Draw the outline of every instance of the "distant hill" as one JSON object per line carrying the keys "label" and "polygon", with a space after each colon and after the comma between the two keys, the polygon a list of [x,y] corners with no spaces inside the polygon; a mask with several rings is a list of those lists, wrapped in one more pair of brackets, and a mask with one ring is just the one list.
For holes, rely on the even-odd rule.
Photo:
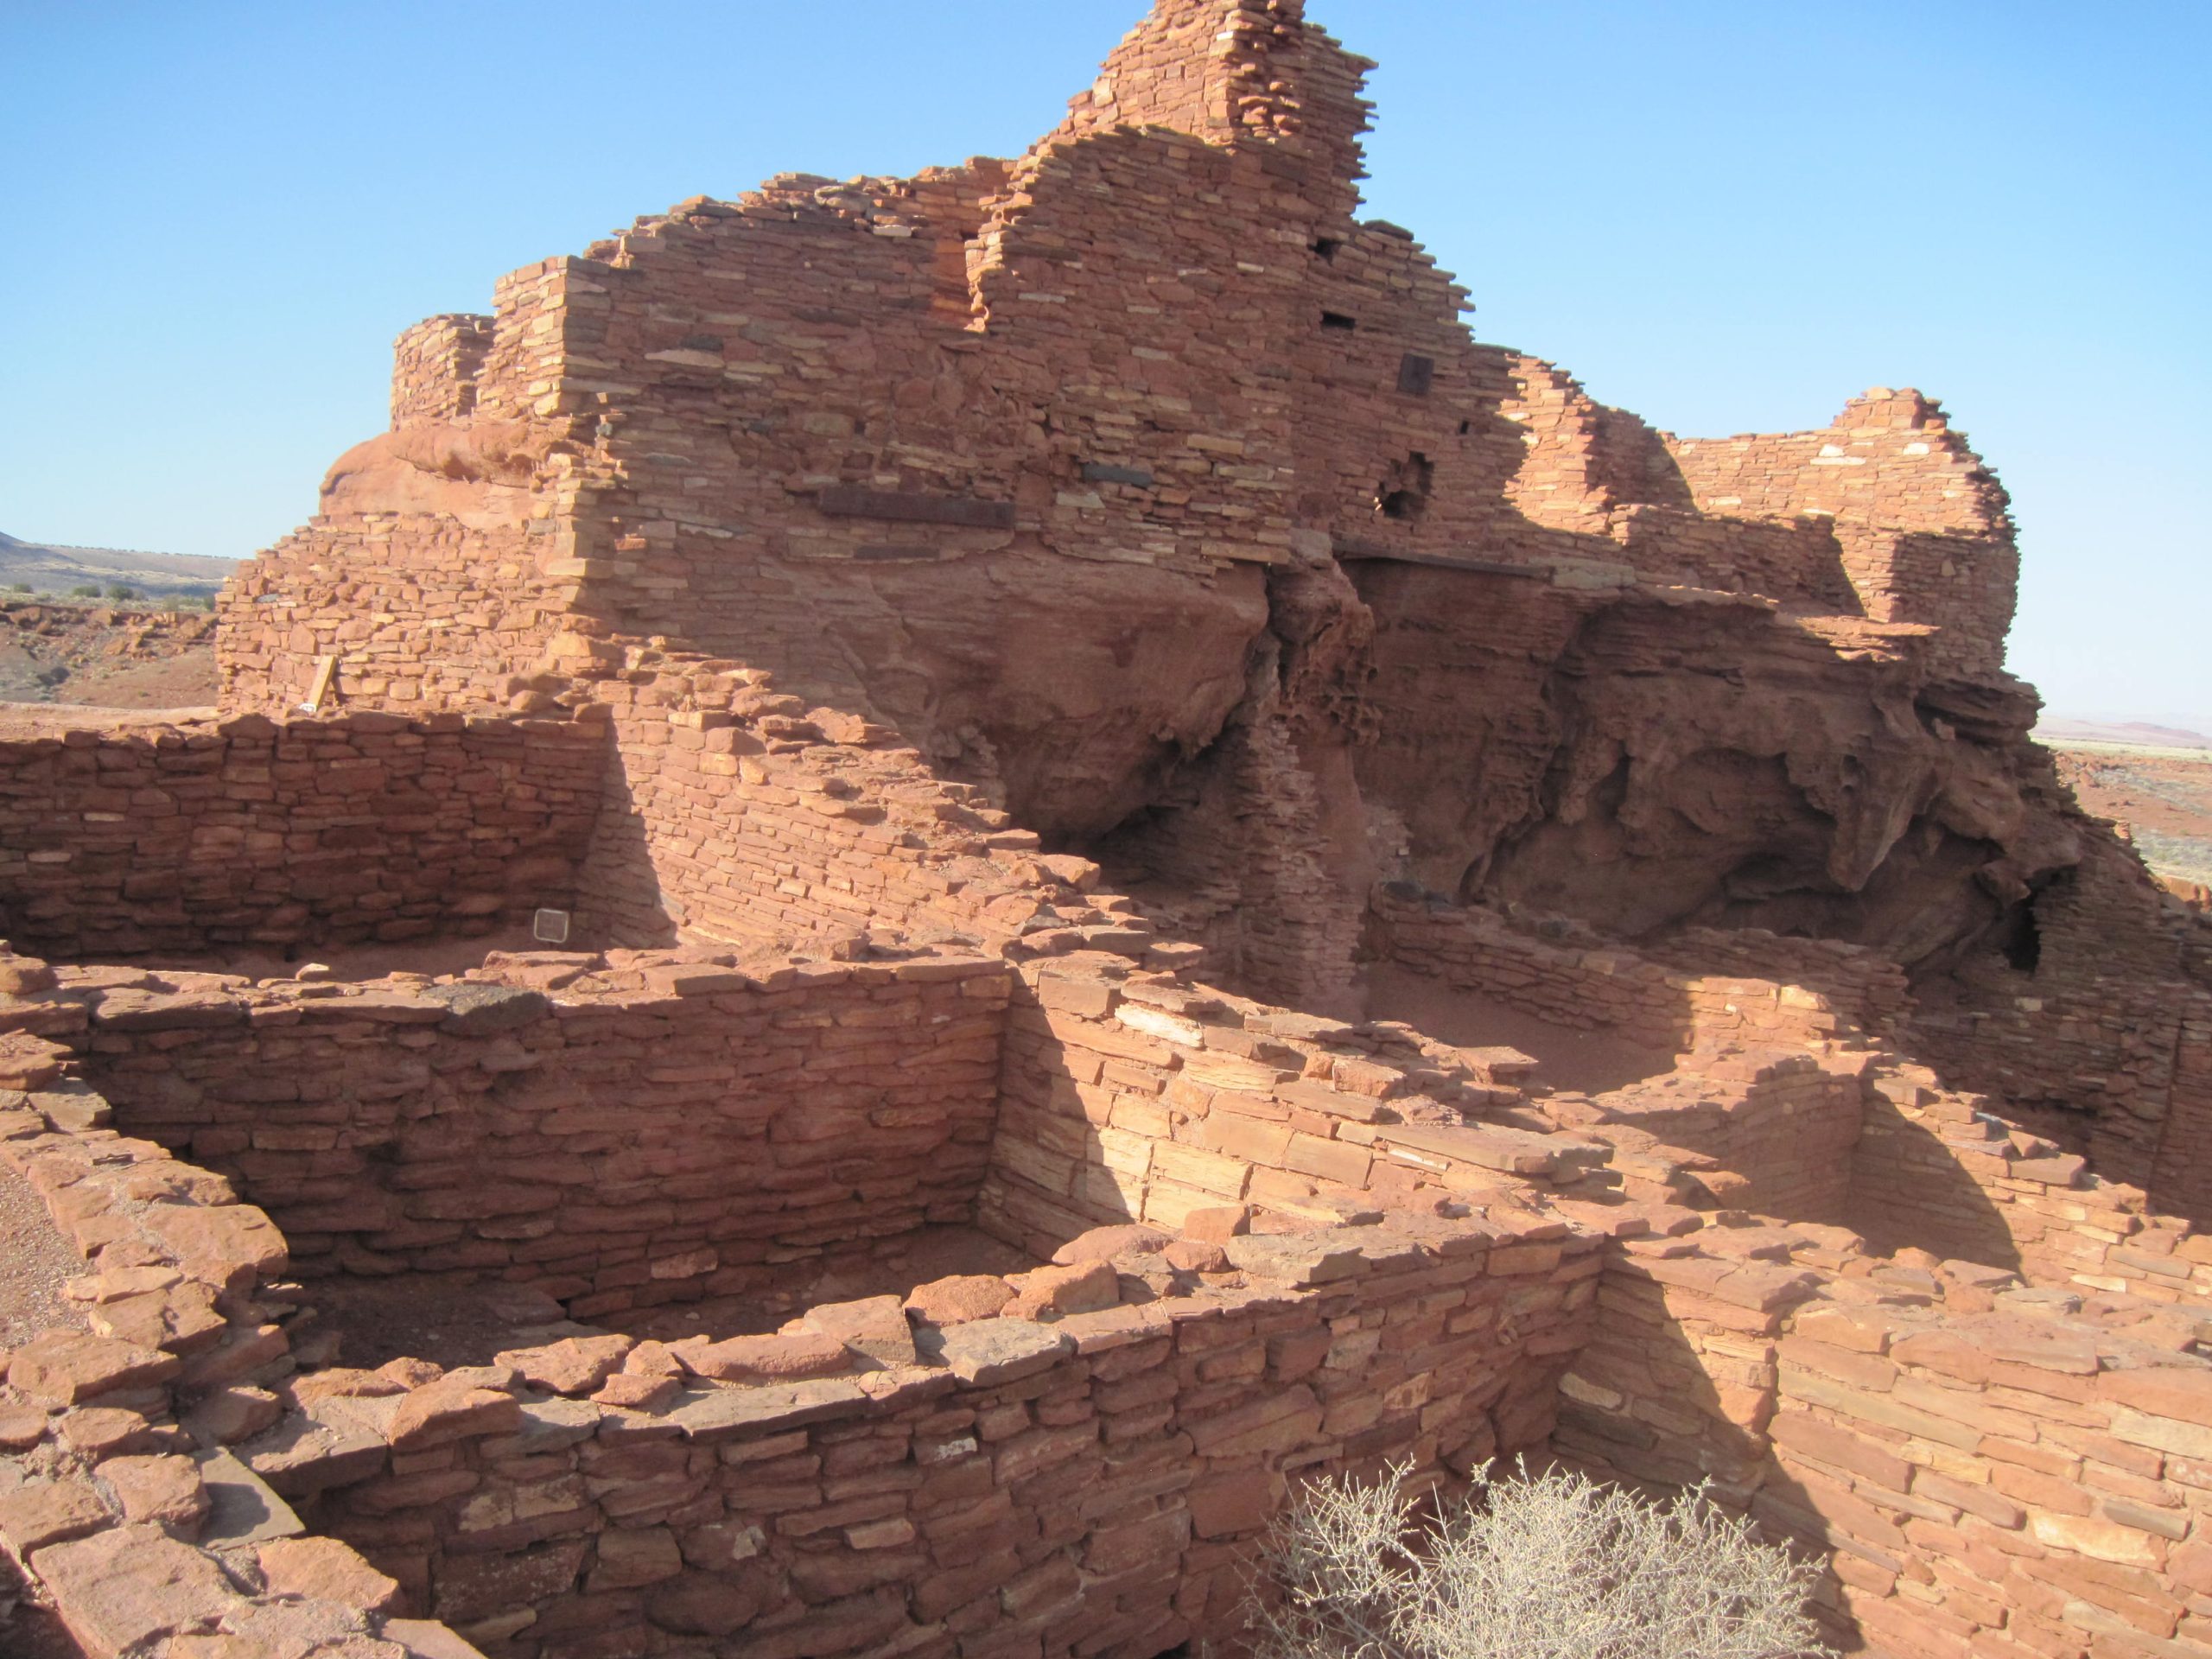
{"label": "distant hill", "polygon": [[222,558],[37,543],[0,532],[0,591],[26,583],[35,592],[62,597],[75,587],[125,585],[148,595],[212,594],[233,571],[237,562]]}
{"label": "distant hill", "polygon": [[2150,747],[2212,750],[2212,737],[2197,731],[2145,721],[2119,721],[2046,717],[2038,723],[2033,734],[2039,742],[2059,747],[2073,744],[2121,744]]}

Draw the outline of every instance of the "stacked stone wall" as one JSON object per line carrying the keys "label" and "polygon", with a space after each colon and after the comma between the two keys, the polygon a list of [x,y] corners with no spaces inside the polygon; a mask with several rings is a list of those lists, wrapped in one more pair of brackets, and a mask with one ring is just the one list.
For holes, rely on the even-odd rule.
{"label": "stacked stone wall", "polygon": [[2017,597],[2018,564],[2005,493],[1935,404],[1914,391],[1876,389],[1852,403],[1830,429],[1801,434],[1670,442],[1668,447],[1698,511],[1712,516],[1770,520],[1817,519],[1832,523],[1847,574],[1866,615],[1878,621],[1932,623],[1944,629],[1936,655],[1952,672],[1983,679],[1999,671]]}
{"label": "stacked stone wall", "polygon": [[2085,1296],[2125,1295],[2144,1300],[2212,1308],[2212,1243],[2189,1220],[2160,1211],[2142,1188],[2101,1177],[2084,1157],[2012,1126],[1987,1098],[1945,1090],[1925,1067],[1891,1063],[1870,1073],[1865,1132],[1856,1158],[1848,1220],[1879,1249],[1919,1248],[1947,1257],[2012,1269],[2031,1285]]}
{"label": "stacked stone wall", "polygon": [[[1605,1029],[1650,1047],[1681,1049],[1726,1043],[1803,1044],[1829,1041],[1857,1029],[1859,1015],[1887,1020],[1901,998],[1902,977],[1893,967],[1868,954],[1836,953],[1821,989],[1771,978],[1707,974],[1669,964],[1699,959],[1706,931],[1669,950],[1666,961],[1619,945],[1553,944],[1516,929],[1495,913],[1479,907],[1452,906],[1402,884],[1387,884],[1375,892],[1370,915],[1370,947],[1395,964],[1555,1024],[1584,1030]],[[1804,953],[1772,948],[1773,935],[1764,934],[1720,952],[1725,964],[1794,971]]]}
{"label": "stacked stone wall", "polygon": [[1599,1292],[1601,1325],[1565,1380],[1557,1449],[1605,1475],[1680,1485],[1710,1478],[1719,1497],[1828,1557],[1821,1609],[1846,1649],[1920,1659],[2184,1654],[2212,1637],[2203,1610],[2212,1548],[2212,1509],[2202,1475],[2212,1408],[2212,1366],[2187,1351],[2195,1325],[2123,1309],[2077,1315],[2000,1274],[1959,1266],[1939,1272],[1860,1255],[1852,1236],[1776,1239],[1772,1229],[1719,1230],[1684,1238],[1630,1240],[1610,1260]]}
{"label": "stacked stone wall", "polygon": [[530,1284],[585,1318],[757,1289],[777,1275],[772,1264],[972,1217],[989,1146],[1007,984],[1006,969],[980,960],[730,966],[652,957],[613,969],[578,957],[522,959],[489,973],[551,984],[550,993],[490,979],[438,986],[400,981],[338,988],[62,970],[62,991],[90,1011],[84,1070],[111,1101],[123,1129],[172,1148],[233,1180],[283,1227],[299,1274],[465,1274]]}
{"label": "stacked stone wall", "polygon": [[492,344],[493,321],[488,316],[450,313],[427,319],[403,333],[394,345],[395,363],[391,394],[391,424],[395,427],[423,422],[448,422],[474,415],[476,400],[476,379]]}
{"label": "stacked stone wall", "polygon": [[34,1189],[85,1265],[63,1292],[82,1309],[82,1329],[49,1328],[0,1360],[0,1544],[28,1573],[79,1650],[92,1658],[181,1649],[192,1639],[258,1652],[296,1652],[328,1642],[404,1659],[454,1659],[463,1649],[443,1625],[399,1616],[396,1586],[337,1540],[309,1538],[292,1510],[225,1447],[272,1424],[284,1411],[276,1391],[294,1369],[293,1337],[314,1315],[285,1274],[286,1243],[259,1208],[240,1203],[226,1181],[111,1128],[106,1102],[71,1074],[71,1046],[86,1023],[82,1006],[60,995],[43,963],[0,952],[0,1162]]}
{"label": "stacked stone wall", "polygon": [[22,948],[63,957],[215,951],[233,947],[388,942],[487,931],[544,906],[568,908],[600,800],[607,758],[603,734],[558,722],[437,716],[420,721],[365,710],[330,719],[274,721],[255,715],[188,724],[143,723],[0,742],[0,929]]}
{"label": "stacked stone wall", "polygon": [[631,668],[584,682],[586,721],[611,727],[624,775],[597,824],[588,868],[588,924],[605,937],[632,944],[662,943],[662,936],[731,942],[861,933],[960,938],[995,950],[1059,918],[1055,903],[1065,903],[1069,925],[1119,928],[1141,950],[1144,925],[1098,909],[1074,884],[1091,885],[1096,871],[1081,860],[1039,859],[1035,836],[1014,830],[971,788],[939,780],[883,728],[780,694],[765,675],[726,663],[646,653]]}
{"label": "stacked stone wall", "polygon": [[[497,1659],[681,1644],[702,1654],[817,1656],[942,1647],[948,1651],[1153,1656],[1187,1641],[1224,1642],[1240,1629],[1249,1544],[1302,1478],[1401,1460],[1446,1477],[1541,1440],[1550,1427],[1556,1375],[1586,1329],[1599,1262],[1595,1239],[1581,1236],[1537,1270],[1516,1259],[1511,1236],[1412,1221],[1313,1239],[1235,1240],[1244,1283],[1039,1322],[1009,1316],[940,1327],[920,1321],[905,1353],[852,1376],[719,1387],[686,1373],[711,1359],[642,1344],[583,1366],[584,1351],[504,1354],[501,1364],[414,1386],[359,1372],[298,1390],[319,1428],[308,1439],[242,1448],[323,1528],[349,1542]],[[629,1408],[542,1392],[556,1366],[580,1395],[619,1364],[626,1379],[669,1378],[657,1402]]]}
{"label": "stacked stone wall", "polygon": [[2165,911],[2131,848],[2101,836],[2086,838],[2083,862],[2066,878],[2032,899],[2035,950],[2032,968],[2008,972],[1992,967],[1963,984],[1924,987],[1904,1039],[1913,1053],[1938,1069],[1949,1084],[1998,1099],[2009,1120],[2088,1156],[2101,1175],[2149,1190],[2158,1207],[2200,1222],[2212,1221],[2212,1161],[2203,1153],[2205,1127],[2212,1122],[2212,990],[2189,975],[2186,926]]}
{"label": "stacked stone wall", "polygon": [[[1544,1118],[1643,1156],[1687,1157],[1705,1203],[1801,1223],[1842,1224],[1849,1216],[1866,1106],[1863,1078],[1869,1056],[1855,1050],[1816,1056],[1800,1048],[1755,1047],[1695,1052],[1663,1077],[1589,1097],[1555,1096],[1534,1103]],[[1657,1142],[1656,1147],[1622,1139],[1623,1131]]]}
{"label": "stacked stone wall", "polygon": [[[1529,1192],[1608,1192],[1608,1148],[1583,1135],[1465,1122],[1465,1114],[1520,1095],[1474,1066],[1383,1053],[1352,1028],[1135,974],[1113,961],[1069,958],[1027,966],[1010,1019],[996,1142],[980,1207],[982,1225],[1039,1254],[1093,1226],[1135,1220],[1179,1229],[1198,1211],[1250,1207],[1307,1225],[1440,1205],[1505,1216],[1524,1211]],[[1533,1218],[1522,1218],[1525,1236],[1546,1236]]]}

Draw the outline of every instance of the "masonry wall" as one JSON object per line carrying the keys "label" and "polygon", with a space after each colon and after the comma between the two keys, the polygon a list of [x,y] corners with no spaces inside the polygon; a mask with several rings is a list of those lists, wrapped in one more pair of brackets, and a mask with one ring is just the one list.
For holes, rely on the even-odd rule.
{"label": "masonry wall", "polygon": [[1623,1129],[1655,1138],[1668,1155],[1694,1154],[1703,1198],[1710,1205],[1802,1223],[1843,1224],[1850,1215],[1853,1193],[1862,1179],[1855,1164],[1866,1109],[1862,1076],[1868,1065],[1863,1052],[1820,1057],[1796,1048],[1760,1046],[1689,1055],[1676,1072],[1582,1100],[1568,1096],[1535,1103],[1543,1115],[1608,1142],[1618,1142]]}
{"label": "masonry wall", "polygon": [[2212,1220],[2212,1160],[2204,1154],[2203,1128],[2212,1122],[2212,990],[2190,976],[2183,940],[2132,850],[2100,832],[2086,835],[2083,862],[2032,901],[2037,950],[2032,971],[2007,971],[1991,963],[1958,986],[1938,983],[1923,990],[1905,1039],[1915,1054],[1939,1069],[1950,1084],[1996,1098],[2011,1121],[2087,1155],[2101,1175],[2149,1190],[2158,1207],[2200,1221]]}
{"label": "masonry wall", "polygon": [[1560,1248],[1564,1224],[1546,1227],[1527,1207],[1530,1191],[1593,1194],[1609,1191],[1608,1148],[1584,1136],[1463,1122],[1461,1109],[1519,1095],[1476,1066],[1377,1054],[1376,1044],[1337,1024],[1130,972],[1109,959],[1072,957],[1026,967],[1010,1018],[997,1135],[978,1212],[983,1226],[1039,1254],[1093,1226],[1135,1220],[1176,1230],[1198,1211],[1250,1207],[1289,1224],[1313,1225],[1412,1208],[1480,1205],[1511,1223],[1533,1261]]}
{"label": "masonry wall", "polygon": [[450,313],[427,319],[404,332],[396,342],[391,409],[394,428],[417,423],[450,421],[473,415],[476,407],[477,378],[493,343],[493,319],[486,316]]}
{"label": "masonry wall", "polygon": [[84,1272],[68,1284],[81,1321],[37,1333],[0,1359],[0,1540],[84,1654],[161,1651],[197,1637],[289,1651],[330,1641],[419,1659],[448,1659],[455,1638],[442,1626],[401,1617],[388,1597],[397,1589],[337,1540],[302,1538],[302,1524],[269,1488],[221,1447],[272,1424],[283,1410],[274,1390],[296,1370],[295,1325],[311,1316],[288,1281],[285,1242],[261,1210],[239,1202],[226,1181],[110,1127],[106,1102],[68,1074],[68,1039],[84,1026],[84,1009],[62,996],[45,964],[0,951],[0,1160],[38,1193],[57,1230],[82,1255]]}
{"label": "masonry wall", "polygon": [[781,694],[765,674],[707,659],[639,653],[639,665],[588,680],[588,718],[612,731],[620,771],[595,827],[588,863],[585,925],[601,937],[632,944],[684,939],[758,942],[863,934],[961,942],[996,951],[1020,938],[1084,927],[1115,932],[1140,950],[1147,931],[1117,899],[1086,896],[1097,872],[1082,860],[1039,857],[1035,836],[1014,830],[969,787],[939,780],[881,727]]}
{"label": "masonry wall", "polygon": [[574,524],[594,429],[592,419],[556,389],[572,332],[601,291],[557,259],[514,271],[497,283],[494,316],[433,318],[403,334],[396,347],[392,429],[342,454],[323,479],[316,517],[236,572],[218,600],[222,706],[279,715],[306,699],[327,658],[336,664],[328,695],[352,706],[416,712],[508,709],[519,683],[554,667],[553,646],[587,563]]}
{"label": "masonry wall", "polygon": [[[1694,971],[1624,947],[1603,944],[1554,944],[1519,931],[1485,908],[1447,905],[1403,883],[1377,887],[1370,908],[1370,947],[1395,965],[1570,1028],[1610,1030],[1649,1047],[1683,1049],[1731,1041],[1804,1046],[1851,1034],[1861,1011],[1885,1020],[1901,997],[1901,975],[1870,953],[1836,953],[1847,968],[1830,974],[1827,992],[1769,978]],[[1723,965],[1766,969],[1798,964],[1796,954],[1762,948],[1774,936],[1758,935],[1759,944],[1720,950]],[[1698,961],[1708,930],[1687,935],[1669,953],[1675,962]]]}
{"label": "masonry wall", "polygon": [[1867,616],[1877,620],[1933,623],[1946,629],[1938,653],[1954,671],[1983,678],[1999,669],[2015,602],[2018,573],[2006,496],[1935,404],[1914,391],[1876,389],[1851,403],[1832,429],[1772,437],[1672,441],[1667,447],[1699,511],[1723,518],[1827,520],[1833,524],[1846,570]]}
{"label": "masonry wall", "polygon": [[201,952],[232,947],[385,942],[487,931],[541,906],[568,907],[599,802],[606,761],[604,734],[558,722],[441,716],[418,721],[367,711],[324,720],[240,717],[194,725],[143,724],[0,742],[0,931],[22,948],[61,957]]}
{"label": "masonry wall", "polygon": [[1986,1656],[2184,1654],[2212,1633],[2202,1614],[2212,1532],[2200,1473],[2212,1414],[2212,1366],[2185,1351],[2187,1334],[2116,1317],[2102,1323],[2010,1290],[2006,1275],[1910,1267],[1859,1255],[1852,1237],[1798,1241],[1786,1259],[1757,1262],[1731,1255],[1726,1229],[1685,1240],[1630,1241],[1609,1268],[1599,1294],[1605,1319],[1565,1380],[1558,1449],[1607,1475],[1681,1484],[1710,1475],[1720,1499],[1831,1555],[1821,1610],[1845,1650],[1931,1659]]}
{"label": "masonry wall", "polygon": [[[898,1361],[855,1376],[716,1389],[691,1382],[642,1411],[543,1395],[518,1386],[514,1370],[456,1373],[410,1393],[356,1373],[362,1398],[318,1397],[321,1421],[353,1425],[365,1459],[340,1472],[295,1460],[281,1479],[323,1529],[346,1539],[496,1659],[677,1645],[705,1656],[836,1656],[912,1647],[957,1654],[1097,1654],[1148,1659],[1185,1641],[1220,1643],[1239,1629],[1249,1545],[1300,1478],[1401,1459],[1448,1476],[1538,1440],[1549,1427],[1557,1370],[1582,1337],[1598,1263],[1592,1239],[1545,1271],[1521,1271],[1484,1236],[1416,1224],[1306,1240],[1248,1241],[1285,1247],[1244,1290],[1205,1288],[1173,1301],[1080,1313],[1041,1325],[1012,1318],[915,1331],[928,1369]],[[667,1357],[615,1357],[641,1377]]]}
{"label": "masonry wall", "polygon": [[1917,1248],[1955,1259],[2008,1268],[2034,1286],[2090,1296],[2127,1295],[2147,1302],[2212,1306],[2212,1244],[2189,1219],[2158,1211],[2141,1188],[2100,1176],[2082,1156],[2012,1127],[1999,1114],[1999,1103],[1943,1089],[1926,1067],[1891,1064],[1870,1075],[1866,1126],[1855,1163],[1848,1222],[1879,1249]]}
{"label": "masonry wall", "polygon": [[974,959],[736,969],[672,959],[602,973],[581,957],[516,974],[555,988],[384,982],[321,992],[69,975],[92,1014],[83,1070],[113,1103],[118,1125],[231,1178],[284,1229],[298,1274],[462,1272],[531,1283],[583,1318],[755,1288],[773,1276],[771,1262],[971,1217],[990,1141],[1007,990],[1004,969]]}

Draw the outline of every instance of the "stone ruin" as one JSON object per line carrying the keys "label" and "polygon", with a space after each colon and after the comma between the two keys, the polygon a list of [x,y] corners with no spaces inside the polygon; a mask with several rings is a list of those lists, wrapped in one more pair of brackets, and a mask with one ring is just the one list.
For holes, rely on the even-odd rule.
{"label": "stone ruin", "polygon": [[2004,491],[1931,400],[1877,389],[1820,432],[1686,441],[1595,402],[1557,367],[1470,336],[1462,293],[1398,226],[1357,219],[1364,63],[1281,0],[1162,0],[1033,150],[898,180],[781,176],[734,202],[701,198],[499,283],[493,315],[434,317],[400,339],[390,430],[339,460],[315,518],[237,576],[221,604],[222,711],[0,740],[0,1147],[79,1261],[70,1317],[5,1357],[0,1541],[92,1659],[1146,1658],[1235,1640],[1251,1541],[1307,1477],[1404,1461],[1446,1484],[1520,1452],[1661,1488],[1699,1481],[1826,1564],[1816,1606],[1839,1648],[1907,1659],[2205,1659],[2212,1641],[2212,924],[2169,902],[2027,739],[2037,701],[2001,667],[2018,565]]}

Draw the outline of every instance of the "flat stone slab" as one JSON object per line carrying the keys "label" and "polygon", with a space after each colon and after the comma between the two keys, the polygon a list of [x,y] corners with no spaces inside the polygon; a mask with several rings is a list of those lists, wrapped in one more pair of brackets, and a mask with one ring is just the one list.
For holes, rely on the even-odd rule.
{"label": "flat stone slab", "polygon": [[1306,1236],[1248,1235],[1229,1238],[1223,1246],[1233,1266],[1255,1276],[1298,1286],[1313,1286],[1346,1280],[1366,1271],[1370,1263],[1356,1245]]}
{"label": "flat stone slab", "polygon": [[33,1567],[67,1612],[70,1629],[89,1652],[112,1654],[149,1649],[162,1637],[210,1629],[240,1600],[212,1556],[168,1537],[155,1525],[131,1525],[108,1529],[77,1541],[55,1545],[38,1552]]}
{"label": "flat stone slab", "polygon": [[195,1459],[211,1506],[200,1538],[204,1546],[263,1542],[298,1536],[306,1530],[293,1510],[262,1478],[226,1449],[201,1452]]}
{"label": "flat stone slab", "polygon": [[659,1415],[678,1427],[686,1437],[697,1441],[803,1426],[842,1415],[869,1397],[856,1382],[833,1377],[778,1385],[709,1389],[691,1391]]}
{"label": "flat stone slab", "polygon": [[926,1330],[921,1333],[925,1357],[935,1357],[965,1383],[988,1386],[1015,1380],[1048,1368],[1061,1357],[1074,1351],[1075,1344],[1068,1335],[1051,1327],[1026,1320],[999,1318],[973,1321],[938,1332],[932,1339]]}

